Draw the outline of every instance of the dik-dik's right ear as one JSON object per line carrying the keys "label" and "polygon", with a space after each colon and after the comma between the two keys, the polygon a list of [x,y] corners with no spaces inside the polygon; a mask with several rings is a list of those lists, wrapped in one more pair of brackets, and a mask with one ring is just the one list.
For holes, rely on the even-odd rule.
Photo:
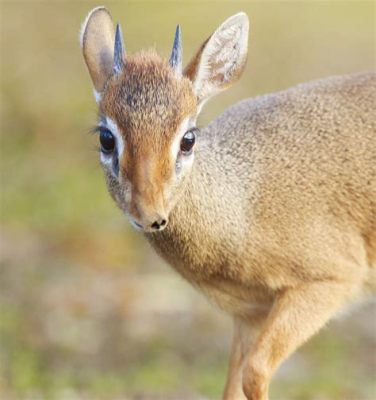
{"label": "dik-dik's right ear", "polygon": [[249,24],[248,18],[246,14],[242,12],[229,18],[207,39],[185,69],[184,74],[192,81],[195,93],[197,96],[199,106],[210,97],[229,87],[239,79],[244,69],[247,57]]}
{"label": "dik-dik's right ear", "polygon": [[[83,55],[95,88],[95,95],[98,101],[108,78],[119,70],[123,61],[123,49],[120,26],[118,25],[116,31],[116,39],[115,37],[114,28],[111,16],[107,9],[103,7],[97,7],[90,12],[82,25],[80,38]],[[116,52],[114,62],[114,48]]]}

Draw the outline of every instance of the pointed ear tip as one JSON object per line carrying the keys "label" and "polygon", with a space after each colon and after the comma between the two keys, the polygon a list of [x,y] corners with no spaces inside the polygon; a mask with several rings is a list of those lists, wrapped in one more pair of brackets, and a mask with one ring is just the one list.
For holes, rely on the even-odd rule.
{"label": "pointed ear tip", "polygon": [[97,6],[89,11],[89,12],[86,16],[81,26],[79,39],[81,47],[82,48],[83,48],[84,36],[89,22],[93,16],[99,12],[103,12],[108,15],[111,20],[112,20],[111,14],[105,6]]}
{"label": "pointed ear tip", "polygon": [[95,7],[90,11],[90,15],[91,14],[97,11],[101,10],[106,12],[109,13],[106,7],[102,5],[100,6]]}
{"label": "pointed ear tip", "polygon": [[107,8],[104,6],[98,6],[90,10],[85,19],[86,24],[94,15],[100,13],[104,13],[106,14],[112,19],[111,15]]}
{"label": "pointed ear tip", "polygon": [[225,24],[231,24],[231,25],[235,24],[239,24],[249,26],[249,20],[248,15],[244,12],[240,12],[236,14],[235,14],[227,19],[224,23]]}

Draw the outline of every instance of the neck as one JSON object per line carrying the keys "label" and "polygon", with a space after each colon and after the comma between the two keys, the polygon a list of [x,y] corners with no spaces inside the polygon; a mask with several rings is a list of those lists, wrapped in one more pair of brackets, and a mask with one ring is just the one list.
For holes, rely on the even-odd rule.
{"label": "neck", "polygon": [[232,198],[232,183],[226,178],[226,174],[221,165],[218,165],[218,153],[216,156],[213,142],[206,145],[206,140],[200,147],[190,173],[183,184],[183,187],[176,204],[170,215],[169,224],[164,231],[145,235],[155,249],[155,250],[185,277],[193,283],[197,283],[209,279],[215,275],[221,263],[226,263],[226,255],[237,251],[239,247],[239,233],[241,229],[233,217],[233,205],[239,200]]}

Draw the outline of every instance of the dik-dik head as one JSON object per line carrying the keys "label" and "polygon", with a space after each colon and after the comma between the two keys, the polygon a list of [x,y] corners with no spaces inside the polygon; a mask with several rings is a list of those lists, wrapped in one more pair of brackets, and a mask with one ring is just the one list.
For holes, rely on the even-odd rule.
{"label": "dik-dik head", "polygon": [[101,152],[100,159],[106,174],[109,191],[119,206],[129,217],[133,225],[149,232],[163,229],[167,224],[169,215],[183,186],[189,183],[187,178],[194,162],[196,123],[197,117],[204,102],[217,93],[227,88],[239,78],[245,66],[248,40],[248,19],[244,13],[236,14],[224,22],[203,44],[184,71],[182,67],[181,27],[177,27],[170,59],[165,61],[153,51],[141,52],[134,55],[126,54],[119,25],[114,28],[110,14],[104,7],[98,7],[90,12],[82,27],[81,42],[84,58],[94,85],[94,92],[99,108],[98,132]]}

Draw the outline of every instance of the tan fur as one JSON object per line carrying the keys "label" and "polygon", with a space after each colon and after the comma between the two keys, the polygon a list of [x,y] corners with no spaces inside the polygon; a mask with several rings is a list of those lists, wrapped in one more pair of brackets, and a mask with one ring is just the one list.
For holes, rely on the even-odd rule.
{"label": "tan fur", "polygon": [[[198,104],[189,79],[178,80],[169,66],[153,53],[144,53],[127,58],[124,73],[107,81],[99,111],[116,122],[126,143],[119,178],[115,179],[105,167],[109,189],[119,206],[139,220],[147,214],[162,209],[169,217],[169,223],[163,232],[146,233],[146,237],[161,256],[214,303],[234,316],[234,338],[224,399],[267,400],[270,377],[285,358],[316,332],[336,313],[350,303],[367,297],[376,291],[376,117],[376,73],[367,73],[331,78],[309,83],[281,92],[243,101],[230,108],[198,134],[193,165],[181,180],[175,179],[175,167],[170,148],[180,123],[187,118],[195,121]],[[185,71],[193,81],[206,43]]]}
{"label": "tan fur", "polygon": [[122,75],[113,77],[108,81],[100,108],[100,113],[109,117],[116,121],[124,137],[127,150],[120,162],[122,174],[132,183],[132,200],[129,210],[138,220],[142,220],[142,214],[153,214],[154,208],[163,215],[170,211],[162,189],[162,183],[169,179],[174,168],[169,159],[169,154],[173,135],[182,120],[196,110],[196,99],[193,95],[190,82],[187,78],[177,81],[173,72],[166,62],[152,51],[145,53],[141,53],[128,57]]}

